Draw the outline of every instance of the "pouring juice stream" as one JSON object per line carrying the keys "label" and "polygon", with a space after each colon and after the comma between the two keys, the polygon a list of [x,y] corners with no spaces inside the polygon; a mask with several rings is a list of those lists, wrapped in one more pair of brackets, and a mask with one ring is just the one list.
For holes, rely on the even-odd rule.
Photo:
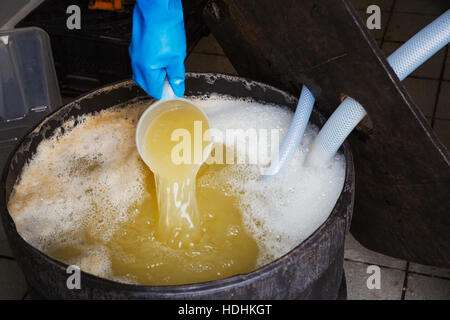
{"label": "pouring juice stream", "polygon": [[193,105],[181,100],[170,100],[163,103],[165,110],[154,118],[148,127],[145,134],[144,149],[142,155],[154,173],[159,211],[159,221],[156,235],[158,240],[174,248],[185,248],[198,242],[202,236],[201,223],[196,197],[196,177],[199,169],[208,153],[203,154],[203,150],[207,150],[211,143],[203,139],[202,132],[209,129],[208,120],[201,110]]}

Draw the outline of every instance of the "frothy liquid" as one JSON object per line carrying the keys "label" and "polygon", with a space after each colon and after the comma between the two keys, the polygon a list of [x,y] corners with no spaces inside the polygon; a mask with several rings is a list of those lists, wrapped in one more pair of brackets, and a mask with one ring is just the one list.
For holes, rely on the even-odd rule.
{"label": "frothy liquid", "polygon": [[[236,198],[224,195],[218,188],[199,188],[198,197],[198,211],[202,214],[201,221],[202,237],[194,244],[185,249],[171,248],[159,240],[160,225],[154,175],[150,170],[144,168],[146,194],[141,203],[129,210],[135,214],[126,222],[121,224],[110,240],[106,242],[102,242],[90,235],[95,235],[95,230],[85,229],[83,236],[83,246],[58,246],[47,251],[49,255],[66,262],[80,264],[82,269],[89,272],[106,271],[105,264],[109,267],[109,277],[118,280],[150,285],[185,284],[219,279],[240,273],[250,272],[255,268],[258,255],[258,247],[254,238],[246,231],[242,221],[242,214],[238,208]],[[100,245],[105,248],[104,253],[109,253],[109,261],[105,261],[105,257],[89,256],[88,248],[96,250]],[[212,166],[203,167],[200,176],[207,174],[214,174],[219,168]]]}
{"label": "frothy liquid", "polygon": [[[159,215],[157,235],[158,240],[174,248],[185,248],[193,245],[199,241],[202,235],[201,221],[196,198],[196,179],[197,173],[203,161],[203,154],[202,150],[206,149],[209,142],[202,139],[201,132],[209,129],[208,121],[201,111],[194,106],[182,101],[172,101],[164,102],[165,110],[152,121],[146,132],[144,152],[146,160],[150,165],[155,177]],[[200,139],[193,138],[200,135]]]}
{"label": "frothy liquid", "polygon": [[[303,241],[325,221],[334,206],[343,186],[345,174],[345,162],[342,155],[337,155],[330,165],[320,170],[301,166],[310,145],[318,130],[315,126],[309,125],[298,151],[283,174],[267,183],[261,183],[259,167],[252,165],[202,165],[197,173],[196,190],[199,220],[190,218],[201,231],[201,238],[191,246],[180,248],[168,246],[160,237],[160,221],[154,175],[140,159],[135,146],[136,121],[149,104],[139,104],[120,109],[109,109],[93,115],[88,115],[66,122],[60,132],[40,143],[34,156],[24,168],[8,202],[8,209],[21,236],[32,245],[50,255],[69,264],[76,264],[84,271],[103,277],[122,282],[157,285],[191,283],[223,278],[239,273],[249,272],[283,255]],[[282,107],[219,97],[195,100],[195,104],[200,105],[207,114],[212,128],[223,130],[230,128],[281,128],[283,137],[292,118],[292,112]],[[185,219],[170,226],[185,225]],[[174,236],[169,226],[168,239]],[[252,151],[236,150],[244,153]]]}

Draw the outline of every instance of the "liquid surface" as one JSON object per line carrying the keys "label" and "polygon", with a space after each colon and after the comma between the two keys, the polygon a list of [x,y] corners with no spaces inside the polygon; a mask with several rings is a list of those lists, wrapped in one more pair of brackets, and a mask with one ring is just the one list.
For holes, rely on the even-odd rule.
{"label": "liquid surface", "polygon": [[209,129],[208,121],[203,113],[194,106],[183,101],[172,100],[159,105],[164,111],[155,117],[147,129],[145,137],[144,150],[146,161],[150,165],[155,177],[157,199],[159,211],[158,227],[156,235],[157,239],[173,248],[186,248],[199,242],[203,234],[202,227],[202,222],[196,200],[196,181],[197,173],[204,160],[203,150],[206,150],[209,141],[204,141],[202,133]]}
{"label": "liquid surface", "polygon": [[[258,249],[255,239],[244,229],[241,212],[236,208],[237,202],[233,197],[225,196],[221,190],[216,188],[199,188],[198,197],[199,212],[203,215],[202,220],[203,235],[196,244],[184,249],[172,248],[157,240],[158,222],[158,209],[154,176],[148,169],[144,169],[146,177],[145,182],[146,195],[142,203],[131,209],[136,212],[133,217],[119,228],[108,242],[101,242],[97,239],[90,237],[96,232],[88,227],[84,233],[83,246],[61,247],[47,252],[52,256],[63,261],[75,261],[87,247],[96,248],[101,244],[110,254],[110,269],[116,279],[126,279],[135,283],[151,285],[186,284],[219,279],[240,273],[247,273],[255,268],[258,254]],[[84,263],[92,268],[99,267],[105,262],[95,257],[88,257]],[[203,174],[213,174],[220,168],[212,166],[205,166],[202,170]]]}
{"label": "liquid surface", "polygon": [[[86,272],[120,282],[148,284],[189,283],[225,277],[236,273],[247,272],[272,261],[288,252],[308,237],[325,221],[334,206],[343,186],[345,174],[345,162],[342,155],[337,155],[330,165],[320,170],[305,168],[301,165],[318,130],[314,125],[309,125],[297,153],[283,174],[267,183],[259,182],[260,172],[258,166],[240,165],[203,165],[198,172],[196,187],[199,212],[204,218],[205,233],[193,248],[173,249],[152,238],[157,229],[157,198],[152,174],[141,160],[135,146],[136,123],[141,113],[148,107],[147,103],[128,106],[123,109],[114,108],[67,121],[60,132],[41,142],[29,163],[25,165],[8,202],[8,209],[20,235],[29,243],[38,249],[69,264],[76,264]],[[207,113],[212,128],[223,130],[230,128],[280,128],[282,139],[292,118],[292,112],[286,108],[224,97],[206,97],[193,101]],[[253,151],[237,149],[235,153],[249,153]]]}

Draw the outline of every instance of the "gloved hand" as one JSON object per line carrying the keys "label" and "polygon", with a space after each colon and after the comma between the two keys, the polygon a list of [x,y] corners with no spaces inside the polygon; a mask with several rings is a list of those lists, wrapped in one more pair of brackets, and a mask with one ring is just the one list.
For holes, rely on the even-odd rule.
{"label": "gloved hand", "polygon": [[133,73],[133,80],[138,84],[150,95],[161,100],[164,78],[165,80],[166,74],[175,94],[179,97],[184,96],[185,84],[184,86],[185,73],[184,60],[186,56],[186,39],[184,27],[182,4],[180,0],[137,0],[133,14],[133,20],[132,39],[129,51]]}

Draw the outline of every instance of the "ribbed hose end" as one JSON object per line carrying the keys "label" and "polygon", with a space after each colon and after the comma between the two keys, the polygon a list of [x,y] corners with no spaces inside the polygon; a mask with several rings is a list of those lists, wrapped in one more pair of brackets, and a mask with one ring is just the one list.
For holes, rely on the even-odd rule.
{"label": "ribbed hose end", "polygon": [[334,112],[322,128],[315,139],[305,160],[305,165],[310,166],[315,166],[319,167],[328,163],[348,136],[362,119],[367,115],[367,113],[363,106],[355,100],[349,97],[348,96]]}
{"label": "ribbed hose end", "polygon": [[309,121],[315,100],[314,96],[306,86],[303,86],[297,107],[287,133],[283,141],[278,154],[274,155],[269,168],[264,173],[263,178],[276,175],[282,171],[286,167],[293,157],[299,146]]}

